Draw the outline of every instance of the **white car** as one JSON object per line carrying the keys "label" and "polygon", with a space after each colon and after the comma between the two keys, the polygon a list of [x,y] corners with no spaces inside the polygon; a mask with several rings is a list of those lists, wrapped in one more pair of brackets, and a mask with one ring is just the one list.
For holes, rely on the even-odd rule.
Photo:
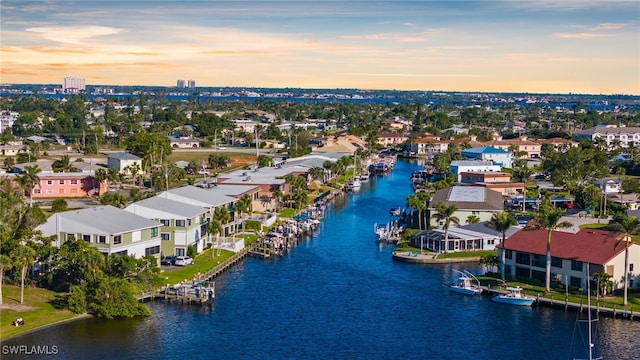
{"label": "white car", "polygon": [[177,256],[174,264],[176,266],[185,266],[189,265],[193,263],[193,259],[188,256]]}

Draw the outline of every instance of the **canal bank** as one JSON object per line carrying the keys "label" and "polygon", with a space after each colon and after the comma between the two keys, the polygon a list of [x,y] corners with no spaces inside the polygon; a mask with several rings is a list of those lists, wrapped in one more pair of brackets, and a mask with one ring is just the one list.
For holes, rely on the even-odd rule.
{"label": "canal bank", "polygon": [[[178,355],[195,359],[217,357],[239,359],[388,359],[393,358],[416,359],[498,359],[502,358],[539,359],[570,358],[580,356],[569,351],[576,320],[575,314],[543,307],[521,308],[497,304],[484,297],[472,297],[450,292],[446,286],[456,279],[453,269],[465,269],[477,274],[484,272],[479,264],[411,264],[390,260],[394,247],[377,243],[370,225],[387,220],[389,207],[403,202],[409,192],[408,175],[419,166],[401,160],[389,174],[372,178],[357,194],[338,195],[327,209],[327,215],[318,232],[303,238],[297,246],[282,256],[263,260],[247,257],[216,278],[217,297],[213,306],[168,306],[156,303],[147,303],[155,316],[147,318],[112,320],[86,319],[47,329],[24,338],[12,339],[11,344],[58,344],[61,358],[73,358],[85,353],[100,358],[137,359],[158,359]],[[636,336],[640,329],[638,322],[618,321],[602,317],[597,325],[599,336],[595,343],[607,358],[631,359],[640,357]]]}

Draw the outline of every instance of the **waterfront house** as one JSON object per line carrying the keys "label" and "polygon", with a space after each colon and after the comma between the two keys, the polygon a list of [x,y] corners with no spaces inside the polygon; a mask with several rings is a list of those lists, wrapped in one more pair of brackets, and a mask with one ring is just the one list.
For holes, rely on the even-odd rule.
{"label": "waterfront house", "polygon": [[524,183],[520,182],[515,183],[511,181],[511,173],[501,172],[490,172],[481,171],[477,172],[464,172],[460,174],[461,180],[461,184],[473,186],[484,187],[491,190],[496,191],[504,196],[509,196],[522,195],[524,192]]}
{"label": "waterfront house", "polygon": [[456,160],[451,162],[449,169],[449,171],[455,175],[457,183],[462,181],[462,173],[477,172],[501,172],[501,166],[493,163],[492,161],[474,160]]}
{"label": "waterfront house", "polygon": [[461,227],[451,226],[446,237],[444,229],[432,229],[422,231],[412,236],[410,242],[412,246],[423,249],[428,249],[433,252],[442,253],[446,252],[467,251],[494,250],[496,245],[500,243],[501,239],[501,234],[492,234],[468,229]]}
{"label": "waterfront house", "polygon": [[394,146],[402,144],[408,140],[407,135],[401,133],[391,132],[384,132],[378,134],[377,139],[377,143],[385,147]]}
{"label": "waterfront house", "polygon": [[442,140],[436,136],[426,136],[415,140],[415,142],[408,144],[409,151],[418,155],[425,156],[432,156],[436,154],[442,153],[447,151],[449,143],[449,141]]}
{"label": "waterfront house", "polygon": [[109,205],[56,213],[50,216],[45,223],[35,228],[36,232],[41,230],[44,236],[58,236],[53,245],[59,247],[66,241],[73,239],[83,240],[95,247],[102,253],[106,255],[131,255],[139,259],[147,255],[153,255],[159,259],[161,240],[159,231],[161,223],[146,218]]}
{"label": "waterfront house", "polygon": [[207,237],[207,227],[208,221],[206,216],[208,209],[198,206],[157,196],[134,202],[123,210],[153,220],[162,224],[160,228],[161,248],[161,256],[183,256],[187,254],[187,247],[190,245],[194,247],[198,253],[204,250],[207,242],[212,240]]}
{"label": "waterfront house", "polygon": [[[615,246],[619,235],[613,234],[607,231],[595,229],[581,229],[576,233],[557,231],[552,231],[552,240],[551,253],[552,258],[551,271],[551,278],[553,282],[585,289],[587,279],[593,280],[593,273],[604,272],[612,276],[613,290],[623,288],[625,243],[621,242]],[[529,231],[521,230],[510,236],[506,244],[506,255],[505,269],[507,274],[513,278],[521,277],[536,280],[544,283],[545,279],[547,230],[539,230]],[[640,244],[632,243],[629,247],[629,287],[639,286],[640,278]],[[590,274],[586,273],[586,263],[590,263]],[[498,258],[501,257],[502,248],[498,245],[499,251]]]}
{"label": "waterfront house", "polygon": [[234,204],[238,200],[234,197],[226,195],[222,191],[218,190],[218,186],[214,186],[207,188],[202,188],[188,185],[183,187],[171,189],[159,194],[156,196],[195,206],[201,207],[207,210],[206,217],[207,220],[212,219],[216,208],[223,207],[227,209],[230,215],[230,220],[227,224],[223,224],[224,236],[237,230],[239,224],[237,215],[234,211]]}
{"label": "waterfront house", "polygon": [[138,165],[138,174],[142,173],[144,168],[142,166],[142,158],[130,153],[126,152],[116,152],[118,153],[109,154],[107,157],[107,168],[116,168],[119,172],[123,173],[130,174],[129,167]]}
{"label": "waterfront house", "polygon": [[574,139],[578,140],[587,139],[596,144],[601,139],[609,150],[617,146],[623,148],[627,148],[631,143],[635,146],[640,146],[640,127],[618,127],[615,125],[600,125],[590,129],[578,130],[573,133]]}
{"label": "waterfront house", "polygon": [[512,154],[507,151],[502,149],[489,146],[483,146],[479,147],[461,150],[461,157],[471,160],[492,161],[496,165],[498,165],[504,168],[512,168]]}
{"label": "waterfront house", "polygon": [[[433,197],[429,204],[428,210],[430,214],[433,214],[437,203],[441,202],[448,206],[454,205],[458,208],[453,215],[457,217],[463,223],[468,216],[473,215],[478,216],[481,221],[489,221],[493,213],[503,211],[504,207],[504,201],[502,196],[497,192],[482,187],[458,186],[454,186],[449,188],[438,190],[434,193]],[[444,224],[430,224],[434,220],[429,217],[429,226],[441,227]]]}

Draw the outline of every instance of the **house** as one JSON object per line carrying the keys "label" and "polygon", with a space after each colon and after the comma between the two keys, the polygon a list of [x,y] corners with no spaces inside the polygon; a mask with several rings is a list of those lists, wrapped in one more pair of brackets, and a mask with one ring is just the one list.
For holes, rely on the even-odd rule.
{"label": "house", "polygon": [[462,178],[461,173],[477,172],[501,172],[501,166],[493,163],[492,161],[474,160],[456,160],[451,162],[449,169],[456,177],[456,182],[461,182]]}
{"label": "house", "polygon": [[156,196],[135,202],[125,208],[125,211],[153,220],[162,224],[160,228],[161,248],[161,256],[183,256],[187,254],[187,247],[190,245],[194,247],[198,253],[205,249],[206,242],[211,241],[207,236],[207,226],[208,222],[207,217],[208,209],[203,207],[169,199],[162,197]]}
{"label": "house", "polygon": [[500,243],[501,239],[501,235],[491,234],[465,229],[466,228],[453,226],[449,228],[446,238],[444,229],[434,229],[422,231],[412,236],[410,241],[412,246],[429,250],[438,253],[462,251],[494,250],[496,245]]}
{"label": "house", "polygon": [[520,182],[516,183],[511,182],[511,173],[486,171],[480,171],[476,172],[464,172],[460,174],[461,184],[473,186],[484,187],[491,190],[496,191],[504,196],[509,196],[522,195],[524,192],[524,183]]}
{"label": "house", "polygon": [[[448,206],[455,205],[457,209],[454,215],[462,222],[470,215],[474,215],[479,217],[480,221],[488,221],[494,213],[503,211],[504,207],[504,201],[502,196],[497,192],[481,187],[459,186],[454,186],[449,188],[438,190],[435,192],[428,208],[430,215],[434,213],[436,204],[441,202]],[[429,217],[429,226],[434,220]],[[433,224],[438,228],[444,224]]]}
{"label": "house", "polygon": [[[552,231],[551,262],[551,281],[579,288],[586,288],[588,279],[593,281],[593,273],[604,272],[612,276],[613,290],[623,288],[625,248],[624,241],[616,245],[618,236],[607,231],[595,229],[582,229],[576,233],[557,231]],[[530,231],[521,230],[510,236],[506,244],[506,255],[505,270],[512,278],[521,277],[537,280],[543,283],[545,280],[547,229]],[[629,247],[629,263],[630,287],[638,286],[640,282],[639,272],[640,244],[631,243]],[[501,257],[502,246],[498,245],[499,251],[498,258]],[[586,272],[589,263],[589,274]]]}
{"label": "house", "polygon": [[515,148],[518,153],[523,155],[519,155],[519,158],[531,159],[532,158],[540,158],[541,148],[541,144],[537,142],[530,140],[525,136],[513,139],[507,139],[503,140],[499,135],[495,140],[485,143],[486,146],[490,146],[496,148],[501,149],[507,152],[511,152],[511,148]]}
{"label": "house", "polygon": [[499,165],[504,168],[512,168],[512,155],[507,151],[502,149],[489,146],[483,146],[467,149],[461,150],[461,156],[467,159],[474,160],[492,161],[494,164]]}
{"label": "house", "polygon": [[434,136],[427,136],[415,140],[415,142],[409,144],[409,150],[419,155],[432,155],[442,153],[447,151],[449,143],[449,141],[442,140],[438,137]]}
{"label": "house", "polygon": [[159,229],[162,224],[144,217],[136,215],[121,209],[108,205],[56,213],[48,218],[47,222],[38,226],[34,230],[41,231],[44,236],[58,236],[53,245],[59,247],[66,241],[73,239],[83,240],[95,247],[102,253],[106,255],[130,255],[136,258],[141,258],[147,255],[153,255],[159,259],[161,244]]}
{"label": "house", "polygon": [[20,145],[0,145],[0,155],[5,156],[16,156],[21,152],[26,152],[24,146]]}
{"label": "house", "polygon": [[543,145],[547,144],[552,147],[554,151],[565,151],[571,147],[577,146],[580,144],[569,139],[560,138],[556,136],[555,138],[545,139],[539,139],[535,141],[541,145],[541,151]]}
{"label": "house", "polygon": [[170,189],[159,194],[156,196],[203,208],[207,210],[206,217],[209,220],[213,218],[216,208],[223,207],[227,209],[230,215],[230,219],[228,223],[223,225],[224,235],[235,232],[241,221],[238,220],[238,215],[234,211],[234,205],[237,199],[231,196],[226,195],[222,192],[217,190],[218,186],[214,186],[209,188],[202,188],[188,185],[178,188]]}
{"label": "house", "polygon": [[594,185],[604,194],[617,194],[622,192],[622,183],[621,179],[613,177],[609,177],[605,178],[594,178],[593,181]]}
{"label": "house", "polygon": [[116,152],[107,156],[107,168],[116,168],[119,172],[124,173],[131,174],[128,168],[133,167],[137,165],[138,169],[138,174],[143,173],[142,158],[130,153],[124,152]]}
{"label": "house", "polygon": [[615,125],[601,125],[588,129],[574,131],[573,135],[575,140],[587,139],[595,143],[602,141],[606,145],[607,149],[612,149],[618,146],[622,148],[628,148],[632,143],[635,147],[640,145],[640,127],[618,127]]}
{"label": "house", "polygon": [[93,196],[98,196],[105,193],[108,187],[108,181],[104,180],[101,184],[97,183],[93,174],[81,173],[39,173],[40,183],[33,190],[32,196],[34,199],[43,198],[73,198]]}
{"label": "house", "polygon": [[402,144],[408,140],[407,136],[401,133],[388,132],[384,132],[377,135],[377,143],[385,147],[398,145]]}

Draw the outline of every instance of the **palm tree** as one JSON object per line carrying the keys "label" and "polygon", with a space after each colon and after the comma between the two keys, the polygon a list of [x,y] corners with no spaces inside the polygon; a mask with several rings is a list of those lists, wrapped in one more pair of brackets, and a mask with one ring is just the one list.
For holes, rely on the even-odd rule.
{"label": "palm tree", "polygon": [[455,212],[457,211],[457,207],[454,205],[447,205],[443,202],[438,202],[435,206],[435,213],[431,217],[435,219],[439,222],[444,222],[443,227],[445,234],[445,247],[448,243],[448,231],[451,224],[452,223],[459,225],[460,221],[458,217],[454,216]]}
{"label": "palm tree", "polygon": [[224,206],[220,206],[220,207],[215,208],[213,216],[213,220],[214,219],[220,222],[220,223],[223,227],[223,234],[224,232],[224,225],[230,221],[231,217],[231,215],[228,209]]}
{"label": "palm tree", "polygon": [[98,191],[98,195],[100,195],[100,191],[101,185],[108,177],[107,171],[102,168],[98,168],[100,169],[96,169],[94,174],[94,178],[97,184]]}
{"label": "palm tree", "polygon": [[275,190],[272,194],[273,199],[276,201],[276,210],[279,211],[281,206],[281,201],[283,198],[283,192],[279,190]]}
{"label": "palm tree", "polygon": [[[222,232],[223,230],[222,225],[219,220],[213,219],[208,223],[207,228],[207,230],[209,234],[216,234],[216,244],[217,244],[219,240],[219,236]],[[214,257],[215,251],[216,250],[212,249],[212,257]]]}
{"label": "palm tree", "polygon": [[629,263],[629,248],[633,235],[640,233],[640,220],[635,216],[617,215],[608,226],[608,229],[618,232],[610,235],[608,237],[617,235],[621,233],[616,242],[614,248],[618,246],[623,240],[625,243],[625,260],[623,281],[624,283],[624,290],[623,305],[627,307],[628,301],[628,285]]}
{"label": "palm tree", "polygon": [[13,264],[11,263],[11,259],[9,256],[5,255],[0,255],[0,305],[3,304],[2,289],[2,284],[3,276],[5,272],[12,269],[13,268]]}
{"label": "palm tree", "polygon": [[[407,206],[411,208],[412,210],[412,216],[413,214],[413,209],[417,210],[418,212],[418,221],[419,229],[422,230],[422,211],[426,209],[426,203],[420,200],[420,199],[417,194],[411,194],[406,197],[407,205]],[[412,222],[413,220],[413,215],[412,217]]]}
{"label": "palm tree", "polygon": [[496,231],[500,232],[502,235],[502,239],[501,246],[502,244],[501,259],[501,279],[505,281],[505,271],[506,251],[506,247],[505,243],[506,239],[506,233],[510,227],[517,224],[517,221],[506,212],[502,211],[504,212],[494,213],[489,221],[484,225],[487,227]]}
{"label": "palm tree", "polygon": [[567,221],[559,221],[564,216],[565,211],[561,209],[554,209],[551,205],[548,199],[544,199],[539,212],[529,224],[523,230],[539,230],[543,229],[547,230],[546,264],[545,285],[545,291],[550,292],[551,260],[551,252],[552,232],[558,229],[572,227],[571,223]]}
{"label": "palm tree", "polygon": [[38,173],[41,171],[38,165],[30,166],[26,165],[25,168],[25,173],[18,178],[18,180],[21,185],[29,194],[29,198],[30,200],[29,204],[31,207],[33,203],[32,198],[32,194],[33,190],[36,186],[40,187],[40,179]]}
{"label": "palm tree", "polygon": [[469,215],[466,220],[466,224],[474,224],[480,222],[480,218],[476,215],[472,215],[474,214],[470,215]]}
{"label": "palm tree", "polygon": [[14,261],[14,265],[18,268],[21,268],[21,298],[20,303],[23,304],[24,302],[24,283],[28,267],[32,265],[35,258],[35,250],[29,246],[23,245],[15,249],[11,255]]}

